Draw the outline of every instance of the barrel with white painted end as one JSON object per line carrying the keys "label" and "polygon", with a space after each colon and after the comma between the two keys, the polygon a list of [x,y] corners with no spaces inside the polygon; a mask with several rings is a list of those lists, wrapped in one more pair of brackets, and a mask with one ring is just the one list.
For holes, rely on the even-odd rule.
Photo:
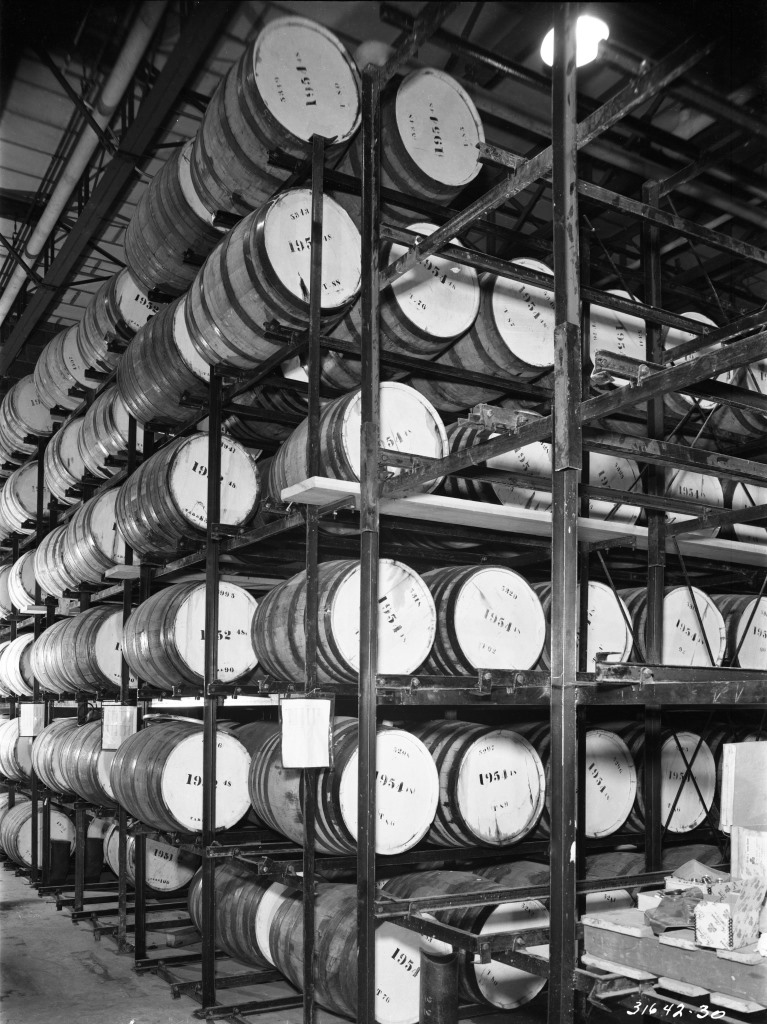
{"label": "barrel with white painted end", "polygon": [[[669,665],[696,666],[722,665],[727,643],[727,634],[723,616],[712,598],[697,587],[667,587],[663,599],[663,622],[662,663]],[[631,614],[638,653],[643,660],[647,660],[647,591],[645,587],[619,591]]]}
{"label": "barrel with white painted end", "polygon": [[[270,881],[259,876],[256,869],[232,859],[217,861],[214,874],[215,900],[215,930],[217,947],[238,962],[249,966],[265,968],[270,964],[260,946],[258,931],[258,918],[264,899],[271,888]],[[192,921],[202,933],[202,871],[197,871],[188,889],[187,904]]]}
{"label": "barrel with white painted end", "polygon": [[360,122],[359,76],[353,60],[337,36],[317,22],[292,15],[273,19],[263,28],[221,82],[208,105],[194,143],[191,160],[191,175],[195,190],[211,215],[219,210],[242,214],[264,203],[290,177],[290,171],[279,167],[269,161],[269,151],[277,151],[303,161],[311,156],[311,139],[315,133],[327,138],[326,155],[332,159],[342,151],[357,132]]}
{"label": "barrel with white painted end", "polygon": [[[405,852],[417,844],[429,830],[437,807],[439,785],[436,768],[427,747],[410,732],[380,725],[376,740],[376,849],[379,854],[394,855]],[[349,855],[356,851],[358,780],[358,720],[349,718],[335,718],[333,725],[333,770],[321,769],[317,772],[317,801],[316,846],[319,853]],[[249,773],[250,798],[257,815],[271,828],[298,843],[303,843],[304,831],[300,794],[303,782],[301,770],[283,766],[280,731],[267,730],[263,742],[255,751]]]}
{"label": "barrel with white painted end", "polygon": [[[644,361],[646,357],[646,324],[644,320],[634,315],[592,303],[590,307],[590,354],[593,363],[599,350]],[[637,302],[637,298],[624,290],[608,288],[607,293],[622,299]]]}
{"label": "barrel with white painted end", "polygon": [[33,690],[34,676],[31,665],[31,649],[35,638],[33,634],[25,633],[8,642],[0,651],[0,680],[5,688],[17,696],[33,696]]}
{"label": "barrel with white painted end", "polygon": [[13,718],[0,724],[0,773],[7,779],[21,782],[27,780],[30,776],[32,768],[32,760],[31,755],[33,740],[29,737],[22,736],[20,732],[20,718]]}
{"label": "barrel with white painted end", "polygon": [[[201,725],[176,720],[150,725],[125,740],[115,754],[110,771],[111,785],[117,801],[134,817],[162,831],[196,833],[202,830],[203,731]],[[249,809],[248,780],[250,756],[242,743],[220,729],[216,735],[216,795],[215,830],[228,828],[237,823]]]}
{"label": "barrel with white painted end", "polygon": [[7,564],[0,567],[0,620],[5,620],[13,613],[13,603],[9,592],[8,583],[13,565]]}
{"label": "barrel with white painted end", "polygon": [[[37,437],[48,437],[53,431],[53,422],[50,411],[37,389],[33,375],[28,375],[13,384],[0,403],[0,467],[7,463],[12,467],[20,465],[37,450]],[[0,477],[9,475],[10,470],[0,468]]]}
{"label": "barrel with white painted end", "polygon": [[[740,511],[760,505],[767,505],[767,487],[758,485],[751,482],[747,483],[740,482],[725,489],[725,505],[735,511]],[[767,544],[767,527],[753,522],[733,523],[732,529],[737,540],[742,542],[760,544]]]}
{"label": "barrel with white painted end", "polygon": [[61,758],[61,745],[66,736],[77,728],[77,718],[61,718],[50,723],[34,738],[31,748],[31,761],[35,774],[46,787],[59,794],[70,794],[74,792],[69,785],[66,769]]}
{"label": "barrel with white painted end", "polygon": [[727,637],[726,660],[728,664],[737,664],[742,668],[764,671],[767,667],[767,597],[747,595],[730,594],[711,596],[724,618]]}
{"label": "barrel with white painted end", "polygon": [[[145,461],[120,487],[116,501],[115,512],[118,529],[131,547],[142,555],[174,555],[185,541],[203,542],[207,523],[208,453],[208,433],[198,432],[191,436],[177,438]],[[259,474],[254,459],[241,444],[224,435],[220,441],[221,465],[221,489],[219,522],[228,526],[241,526],[256,512],[260,494]]]}
{"label": "barrel with white painted end", "polygon": [[[27,611],[31,606],[35,605],[35,597],[36,581],[34,569],[35,550],[31,550],[26,552],[12,564],[8,579],[8,587],[10,599],[17,610],[21,612]],[[43,592],[40,599],[44,600],[47,595]]]}
{"label": "barrel with white painted end", "polygon": [[132,275],[146,293],[158,289],[167,295],[176,296],[186,291],[193,282],[198,270],[196,262],[183,260],[188,251],[203,259],[220,241],[222,232],[213,226],[209,215],[195,189],[190,172],[190,163],[193,140],[174,150],[143,192],[125,232],[125,256]]}
{"label": "barrel with white painted end", "polygon": [[[0,674],[0,695],[3,697],[10,697],[13,692],[6,682],[1,673]],[[2,658],[3,652],[10,642],[10,640],[0,641],[0,664],[2,664]]]}
{"label": "barrel with white painted end", "polygon": [[[144,879],[146,887],[155,892],[178,892],[190,883],[200,863],[200,858],[186,851],[150,836],[146,838]],[[103,849],[104,861],[119,878],[119,826],[115,821],[106,831],[103,841]],[[128,836],[126,846],[126,876],[129,884],[134,887],[136,882],[135,851],[136,840],[134,836]]]}
{"label": "barrel with white painted end", "polygon": [[[110,336],[116,336],[128,341],[151,318],[155,315],[160,307],[151,300],[127,267],[102,284],[88,305],[77,328],[76,344],[82,360],[89,367],[110,372],[117,367],[120,357],[118,353],[109,349]],[[126,238],[130,227],[126,231]]]}
{"label": "barrel with white painted end", "polygon": [[411,731],[425,744],[433,757],[439,773],[440,796],[435,819],[429,833],[430,842],[442,846],[486,845],[503,846],[517,842],[534,829],[544,805],[545,793],[544,771],[540,758],[531,744],[521,735],[509,729],[498,729],[457,721],[432,721],[411,727]]}
{"label": "barrel with white painted end", "polygon": [[477,567],[450,567],[432,570],[421,575],[433,597],[437,613],[437,627],[434,645],[424,665],[424,671],[440,674],[459,674],[475,672],[478,668],[497,669],[529,669],[536,665],[543,647],[546,631],[545,617],[537,594],[522,576],[507,567],[489,565]]}
{"label": "barrel with white painted end", "polygon": [[66,592],[77,588],[78,580],[68,570],[63,553],[67,543],[68,524],[64,524],[51,530],[40,542],[34,553],[33,565],[35,578],[43,592],[61,598]]}
{"label": "barrel with white painted end", "polygon": [[[0,537],[4,538],[13,534],[30,535],[35,532],[36,526],[38,502],[38,468],[36,462],[30,462],[11,473],[0,489]],[[50,493],[44,488],[42,507],[46,508],[50,499]]]}
{"label": "barrel with white painted end", "polygon": [[104,750],[102,746],[102,721],[93,721],[66,731],[57,739],[57,749],[56,760],[68,789],[90,804],[110,808],[116,806],[109,775],[115,752],[111,750]]}
{"label": "barrel with white painted end", "polygon": [[44,349],[35,365],[34,376],[35,384],[42,401],[50,409],[57,408],[72,410],[79,404],[83,396],[83,391],[92,390],[98,386],[97,381],[87,376],[86,371],[90,368],[81,355],[77,345],[78,324],[59,333]]}
{"label": "barrel with white painted end", "polygon": [[107,696],[114,695],[119,688],[121,680],[121,644],[123,628],[122,610],[106,605],[86,609],[77,615],[62,619],[44,631],[35,642],[32,651],[32,667],[35,675],[47,689],[57,692],[103,693]]}
{"label": "barrel with white painted end", "polygon": [[[448,454],[447,436],[440,416],[427,400],[411,387],[395,382],[387,382],[380,385],[380,446],[385,449],[439,459]],[[361,424],[361,391],[357,390],[327,404],[321,412],[319,428],[319,458],[321,475],[335,479],[355,481],[360,480],[361,464],[360,434]],[[309,420],[305,420],[292,433],[272,460],[267,491],[273,498],[280,499],[283,490],[306,479],[310,475],[305,451]],[[420,486],[419,490],[432,491],[439,483],[439,479]],[[401,471],[398,467],[390,470],[396,477]]]}
{"label": "barrel with white painted end", "polygon": [[[417,573],[402,562],[383,558],[379,564],[378,618],[379,642],[378,672],[385,674],[412,673],[422,664],[431,649],[436,630],[436,611],[429,589]],[[359,669],[360,594],[361,578],[360,561],[340,560],[320,564],[318,571],[319,626],[317,642],[317,678],[320,683],[333,682],[356,683]],[[306,600],[306,571],[273,588],[261,601],[253,625],[253,645],[263,668],[275,678],[289,680],[304,679],[306,670],[306,645],[304,627]]]}
{"label": "barrel with white painted end", "polygon": [[[120,396],[116,386],[111,386],[100,394],[86,412],[79,438],[79,452],[83,462],[90,473],[101,479],[106,479],[116,474],[119,467],[114,461],[116,457],[124,455],[128,449],[130,416]],[[143,430],[139,424],[136,433],[136,451],[140,453],[143,448]]]}
{"label": "barrel with white painted end", "polygon": [[182,396],[187,395],[191,400],[206,398],[210,368],[192,344],[185,322],[186,297],[182,297],[164,308],[138,332],[121,359],[117,373],[117,386],[122,399],[129,412],[142,424],[179,424],[189,420],[192,411],[189,406],[180,404]]}
{"label": "barrel with white painted end", "polygon": [[[664,492],[666,496],[697,503],[698,509],[691,515],[675,512],[666,512],[665,519],[668,524],[689,520],[711,508],[723,507],[724,501],[722,484],[718,478],[693,471],[674,470],[669,472]],[[696,529],[685,535],[689,537],[714,537],[720,532],[719,526]]]}
{"label": "barrel with white painted end", "polygon": [[85,417],[78,417],[71,420],[55,433],[46,447],[44,455],[44,477],[45,485],[62,504],[73,505],[81,498],[78,489],[87,472],[85,464],[80,453],[80,435]]}
{"label": "barrel with white painted end", "polygon": [[[25,802],[16,806],[5,814],[0,823],[0,848],[14,862],[28,868],[32,866],[32,804]],[[52,805],[50,809],[50,832],[51,842],[60,842],[68,844],[71,853],[75,849],[75,827],[71,818],[59,807]],[[42,859],[43,809],[38,810],[38,848],[37,852],[38,864]]]}
{"label": "barrel with white painted end", "polygon": [[[610,663],[623,663],[629,659],[634,642],[631,631],[631,616],[626,602],[608,586],[596,581],[589,581],[586,639],[587,644],[586,661],[586,671],[595,671],[597,653],[605,656],[602,660]],[[551,612],[552,600],[551,583],[534,585],[541,600],[547,623],[546,639],[539,666],[548,670],[551,664]],[[579,643],[581,631],[579,629],[577,641]]]}
{"label": "barrel with white painted end", "polygon": [[[703,336],[674,327],[672,328],[663,328],[663,343],[669,366],[688,361],[698,356],[716,351],[722,347],[722,344],[702,347],[698,352],[689,354],[678,359],[668,358],[678,346],[685,344],[696,339],[703,340]],[[664,403],[669,410],[679,417],[683,417],[692,409],[697,407],[704,417],[717,407],[717,403],[709,399],[694,398],[690,395],[674,392],[664,394]],[[716,329],[717,324],[707,316],[696,311],[685,311],[680,314],[688,319],[704,325],[709,328]],[[732,383],[734,371],[727,371],[714,379],[726,383]]]}
{"label": "barrel with white painted end", "polygon": [[[279,351],[281,342],[267,337],[267,324],[275,320],[287,328],[302,330],[309,325],[309,286],[311,266],[311,190],[295,189],[280,194],[259,210],[244,218],[209,256],[193,283],[185,300],[186,322],[191,340],[201,358],[209,364],[251,369]],[[323,264],[321,298],[321,316],[324,329],[333,325],[358,296],[361,279],[360,234],[346,212],[327,195],[323,199]]]}
{"label": "barrel with white painted end", "polygon": [[[471,97],[456,79],[436,68],[420,68],[403,77],[396,89],[384,95],[381,110],[381,184],[402,193],[449,205],[479,174],[478,146],[485,138],[481,118]],[[362,140],[359,136],[339,168],[360,178],[362,169]],[[403,223],[413,216],[397,207],[387,206],[387,218]],[[357,219],[360,215],[360,199],[345,195],[340,198]]]}
{"label": "barrel with white painted end", "polygon": [[[481,293],[479,313],[470,331],[435,361],[437,365],[493,376],[501,376],[529,382],[546,377],[554,367],[554,291],[533,285],[487,274],[480,277]],[[457,384],[452,382],[414,378],[409,382],[439,409],[445,411],[460,411],[481,402],[494,401],[503,391],[478,385]],[[511,262],[536,273],[551,276],[550,268],[537,260],[520,256]]]}
{"label": "barrel with white painted end", "polygon": [[[459,994],[462,999],[474,1003],[478,1002],[507,1010],[522,1006],[531,1001],[546,985],[545,978],[493,960],[486,964],[475,962],[472,954],[460,951]],[[542,902],[534,899],[432,912],[433,916],[443,923],[489,938],[494,934],[548,928],[550,916]],[[382,888],[387,895],[401,899],[448,894],[473,894],[508,888],[487,878],[464,871],[426,871],[386,880]]]}
{"label": "barrel with white painted end", "polygon": [[[709,424],[714,434],[730,434],[740,438],[763,437],[767,431],[767,416],[759,411],[734,407],[723,404],[713,413]],[[735,369],[730,382],[737,386],[763,395],[767,393],[767,359],[766,359]]]}
{"label": "barrel with white painted end", "polygon": [[[202,687],[205,671],[206,587],[204,583],[179,583],[155,594],[136,608],[125,623],[122,642],[123,655],[135,675],[163,689],[188,686]],[[257,661],[251,634],[258,603],[248,592],[235,584],[222,582],[218,585],[218,660],[215,678],[226,683],[233,683],[254,671]]]}
{"label": "barrel with white painted end", "polygon": [[[109,489],[80,505],[70,519],[63,553],[66,571],[79,582],[99,583],[107,570],[126,563],[126,546],[124,538],[117,528],[115,512],[118,489]],[[138,565],[140,561],[138,553],[133,552],[133,564]]]}
{"label": "barrel with white painted end", "polygon": [[[698,734],[687,730],[675,732],[666,729],[661,735],[660,765],[661,779],[660,802],[660,817],[662,827],[673,833],[683,833],[691,831],[705,822],[716,796],[717,774],[716,762],[708,743]],[[637,791],[635,805],[629,822],[638,829],[643,828],[645,812],[644,793],[645,754],[644,747],[644,730],[642,726],[635,726],[625,731],[623,737],[632,752],[637,768]]]}

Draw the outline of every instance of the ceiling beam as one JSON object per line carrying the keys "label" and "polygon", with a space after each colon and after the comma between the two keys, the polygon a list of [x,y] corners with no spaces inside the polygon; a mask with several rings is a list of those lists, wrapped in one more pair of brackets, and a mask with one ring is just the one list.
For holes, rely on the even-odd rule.
{"label": "ceiling beam", "polygon": [[192,75],[215,41],[236,7],[234,0],[204,0],[195,7],[187,20],[180,38],[129,128],[126,132],[114,157],[107,166],[84,209],[51,265],[43,286],[35,292],[0,352],[0,374],[6,372],[37,324],[53,306],[90,245],[91,239],[99,230],[132,181],[135,168],[144,158],[145,151],[177,102]]}

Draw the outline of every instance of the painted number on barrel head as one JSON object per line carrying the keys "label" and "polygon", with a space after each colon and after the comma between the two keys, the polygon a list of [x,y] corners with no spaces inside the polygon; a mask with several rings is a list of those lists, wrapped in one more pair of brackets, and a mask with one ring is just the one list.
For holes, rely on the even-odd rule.
{"label": "painted number on barrel head", "polygon": [[[193,786],[198,786],[202,785],[202,777],[199,775],[189,773],[185,784]],[[225,787],[231,787],[232,783],[230,779],[225,779],[220,783]],[[219,780],[216,780],[216,785],[219,786]]]}
{"label": "painted number on barrel head", "polygon": [[413,977],[417,977],[420,972],[420,967],[415,965],[413,959],[403,952],[402,952],[398,946],[393,953],[391,958],[398,964],[404,967],[407,972],[412,973]]}
{"label": "painted number on barrel head", "polygon": [[482,786],[491,784],[495,782],[508,780],[519,773],[509,769],[504,769],[478,773],[479,781]]}

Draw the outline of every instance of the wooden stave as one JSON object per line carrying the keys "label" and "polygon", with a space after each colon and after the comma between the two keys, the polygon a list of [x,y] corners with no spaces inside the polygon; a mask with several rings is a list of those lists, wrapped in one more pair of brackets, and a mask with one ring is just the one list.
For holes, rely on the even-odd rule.
{"label": "wooden stave", "polygon": [[78,728],[76,718],[64,718],[55,720],[43,729],[35,738],[31,747],[32,766],[35,773],[45,786],[57,793],[64,795],[71,795],[75,792],[69,785],[66,769],[61,757],[61,748],[64,740],[71,730]]}
{"label": "wooden stave", "polygon": [[[263,385],[256,386],[237,396],[237,403],[261,410],[290,413],[305,419],[308,410],[307,399],[305,395]],[[285,441],[294,428],[287,424],[269,422],[265,420],[251,421],[233,414],[225,419],[224,430],[243,443],[250,445],[257,444],[264,437],[280,442]]]}
{"label": "wooden stave", "polygon": [[[93,520],[96,514],[111,505],[113,514],[114,503],[119,492],[109,490],[82,503],[75,511],[70,520],[63,552],[64,564],[67,572],[79,582],[100,583],[107,570],[122,563],[122,559],[117,561],[99,545],[97,533],[93,528]],[[133,564],[137,566],[141,562],[138,553],[134,551]]]}
{"label": "wooden stave", "polygon": [[29,650],[34,640],[34,636],[28,633],[20,635],[10,642],[0,653],[0,675],[4,677],[5,684],[18,696],[33,696],[33,677],[30,667],[30,654]]}
{"label": "wooden stave", "polygon": [[120,685],[107,676],[99,665],[96,656],[96,645],[98,634],[110,620],[115,620],[121,613],[112,606],[96,606],[64,620],[64,627],[56,638],[57,654],[60,666],[59,673],[70,685],[72,689],[95,693],[102,691],[110,695],[116,695]]}
{"label": "wooden stave", "polygon": [[24,782],[29,778],[32,766],[31,756],[32,738],[20,736],[20,719],[16,718],[0,723],[0,771],[5,778],[13,781]]}
{"label": "wooden stave", "polygon": [[[739,640],[738,635],[740,631],[741,623],[745,627],[750,618],[749,606],[758,600],[758,608],[767,606],[767,598],[751,594],[744,595],[736,594],[718,594],[710,596],[724,617],[727,641],[724,659],[729,665],[738,649]],[[741,646],[736,663],[741,667],[762,670],[767,666],[759,664],[741,664],[743,646]],[[756,614],[748,630],[755,630]]]}
{"label": "wooden stave", "polygon": [[[290,172],[269,163],[269,151],[276,150],[301,160],[311,158],[311,140],[297,136],[278,121],[259,92],[253,71],[256,51],[264,39],[260,33],[229,71],[212,96],[193,146],[191,164],[192,182],[203,204],[213,213],[219,209],[241,214],[261,205],[290,178]],[[331,159],[342,152],[359,127],[359,76],[353,60],[334,33],[312,21],[310,25],[332,43],[344,60],[358,91],[358,109],[349,132],[326,144],[326,155]],[[293,17],[275,20],[308,23],[309,19]]]}
{"label": "wooden stave", "polygon": [[35,577],[40,586],[41,590],[52,596],[62,598],[66,592],[77,588],[78,580],[68,573],[64,560],[63,553],[67,536],[68,524],[63,524],[50,531],[41,541],[35,551],[34,560],[34,567]]}
{"label": "wooden stave", "polygon": [[[271,966],[261,951],[256,940],[253,924],[260,903],[271,882],[260,877],[256,871],[237,861],[227,860],[216,864],[214,877],[215,899],[215,927],[217,946],[239,963],[262,968]],[[195,926],[202,932],[202,914],[201,901],[202,870],[196,873],[189,886],[187,901],[189,914]]]}
{"label": "wooden stave", "polygon": [[206,398],[208,383],[193,372],[183,359],[175,341],[174,320],[179,305],[185,301],[182,297],[167,306],[138,331],[121,360],[117,372],[117,385],[123,402],[131,415],[141,424],[157,423],[176,425],[188,421],[191,411],[190,406],[181,404],[181,399],[185,394],[194,400]]}
{"label": "wooden stave", "polygon": [[15,383],[8,391],[0,403],[0,464],[8,462],[16,466],[25,461],[25,457],[34,455],[37,450],[37,441],[31,442],[24,440],[28,436],[48,436],[53,433],[53,422],[48,409],[41,417],[38,423],[33,422],[27,408],[22,405],[22,396],[32,390],[32,401],[37,401],[41,407],[45,408],[35,384],[33,375],[28,375]]}
{"label": "wooden stave", "polygon": [[543,788],[533,802],[530,817],[514,834],[504,836],[499,833],[494,837],[476,834],[464,818],[458,792],[459,775],[463,760],[477,742],[494,734],[510,734],[530,747],[529,752],[537,762],[542,782],[543,766],[537,753],[520,732],[508,729],[502,729],[462,722],[436,720],[422,723],[410,729],[426,746],[432,755],[439,773],[440,795],[435,818],[428,835],[429,841],[435,845],[447,847],[457,847],[482,845],[505,846],[518,842],[535,830],[544,807],[545,794]]}
{"label": "wooden stave", "polygon": [[[15,533],[22,535],[30,535],[35,532],[37,515],[37,462],[28,462],[11,473],[0,489],[0,535],[9,536]],[[43,498],[43,508],[47,507],[50,500],[50,492],[44,487]],[[23,524],[30,519],[34,524],[28,527]]]}
{"label": "wooden stave", "polygon": [[100,781],[98,771],[99,758],[108,753],[102,749],[102,724],[100,719],[75,728],[67,733],[59,742],[59,755],[63,775],[66,780],[69,790],[90,804],[112,809],[117,805]]}
{"label": "wooden stave", "polygon": [[134,278],[147,292],[159,287],[166,295],[177,296],[186,291],[194,281],[198,268],[194,263],[185,263],[183,257],[187,249],[204,258],[218,243],[222,234],[211,223],[207,223],[192,206],[184,193],[180,180],[181,162],[189,159],[190,142],[175,148],[143,193],[125,232],[125,250],[128,266]]}
{"label": "wooden stave", "polygon": [[36,639],[31,647],[30,656],[31,670],[42,689],[59,695],[75,691],[78,687],[72,684],[69,671],[78,669],[76,663],[68,664],[60,657],[61,647],[60,641],[61,635],[67,631],[72,620],[63,619],[50,626]]}
{"label": "wooden stave", "polygon": [[[207,433],[199,431],[189,437],[178,437],[149,458],[132,474],[119,489],[115,507],[115,513],[118,529],[129,545],[142,556],[153,555],[172,557],[185,542],[202,541],[205,529],[200,523],[192,523],[184,513],[173,493],[171,485],[176,462],[183,458],[184,451],[189,445],[198,443],[201,437],[208,437]],[[238,442],[225,435],[221,439],[221,448],[234,450],[252,471],[251,488],[254,496],[250,507],[238,519],[222,509],[221,522],[231,526],[240,526],[249,520],[256,511],[260,498],[259,473],[252,455]],[[233,478],[222,473],[223,486]]]}
{"label": "wooden stave", "polygon": [[[115,384],[98,395],[85,414],[79,441],[79,451],[83,462],[90,473],[100,479],[107,479],[117,473],[118,467],[105,464],[108,458],[117,456],[127,451],[128,443],[128,413],[123,404]],[[140,426],[137,430],[136,446],[138,453],[143,449],[143,432]]]}
{"label": "wooden stave", "polygon": [[[79,500],[78,496],[66,493],[71,489],[78,489],[86,473],[86,468],[79,455],[79,434],[82,429],[84,417],[79,417],[66,423],[60,430],[55,433],[46,447],[44,455],[44,481],[51,494],[64,504],[73,505]],[[78,461],[70,466],[66,464],[62,455],[62,446],[68,437],[73,437]]]}

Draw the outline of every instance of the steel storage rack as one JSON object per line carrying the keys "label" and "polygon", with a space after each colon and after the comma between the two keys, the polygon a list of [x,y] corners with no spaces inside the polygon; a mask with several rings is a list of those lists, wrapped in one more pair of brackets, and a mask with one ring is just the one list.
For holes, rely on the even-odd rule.
{"label": "steel storage rack", "polygon": [[[703,343],[727,342],[721,352],[665,369],[660,324],[693,330],[685,319],[661,308],[658,226],[698,239],[703,229],[657,210],[662,187],[649,186],[644,204],[631,201],[577,179],[576,151],[635,107],[681,77],[696,57],[689,51],[659,65],[642,67],[622,93],[575,125],[574,5],[558,7],[551,146],[528,160],[485,146],[483,158],[514,173],[383,272],[378,268],[382,236],[407,244],[408,235],[380,226],[380,93],[397,66],[429,38],[447,39],[438,25],[452,5],[434,5],[415,25],[388,66],[363,72],[363,166],[361,188],[363,216],[363,455],[361,488],[305,488],[280,518],[231,536],[219,525],[220,423],[240,392],[268,377],[289,354],[309,353],[309,484],[318,474],[319,364],[322,348],[339,348],[337,341],[320,337],[319,298],[323,181],[355,187],[324,168],[323,140],[313,140],[311,319],[308,336],[285,336],[286,346],[247,380],[227,381],[212,373],[208,404],[189,418],[209,417],[208,526],[205,546],[167,564],[142,568],[140,599],[147,599],[151,587],[204,562],[206,587],[206,636],[204,704],[203,832],[199,844],[180,839],[203,855],[203,943],[200,982],[175,984],[176,991],[196,991],[204,1016],[228,1016],[275,1008],[267,999],[218,1005],[216,987],[229,987],[216,973],[214,873],[220,857],[241,857],[297,884],[295,870],[303,870],[305,945],[303,1019],[314,1017],[313,915],[315,878],[313,769],[306,769],[304,790],[306,834],[303,850],[215,832],[215,742],[219,700],[232,692],[217,679],[217,591],[223,556],[255,551],[253,565],[274,567],[282,559],[268,552],[268,544],[304,530],[302,553],[310,581],[307,615],[307,679],[293,682],[263,679],[252,691],[323,693],[315,674],[319,521],[360,506],[362,578],[360,689],[336,688],[337,699],[358,700],[360,731],[358,841],[358,1020],[374,1020],[376,921],[395,918],[408,926],[481,953],[475,938],[419,919],[418,911],[449,908],[456,900],[444,895],[385,904],[376,896],[375,813],[376,732],[378,707],[490,705],[545,708],[551,715],[552,808],[549,961],[525,951],[544,938],[538,933],[500,939],[493,950],[508,962],[549,977],[549,1020],[574,1020],[578,994],[600,989],[598,977],[578,969],[576,909],[583,849],[582,800],[573,766],[581,761],[584,710],[597,706],[641,708],[647,750],[658,755],[663,705],[767,703],[766,673],[734,669],[677,669],[661,664],[666,541],[704,525],[758,520],[767,510],[703,514],[669,528],[663,517],[671,507],[656,476],[644,495],[649,525],[646,535],[619,528],[599,534],[581,513],[592,489],[578,483],[584,453],[604,443],[587,425],[612,412],[649,401],[650,439],[627,438],[621,450],[655,465],[667,462],[765,482],[767,474],[759,464],[664,441],[662,394],[679,388],[764,411],[758,397],[704,383],[721,371],[758,358],[763,347],[763,315],[751,316],[705,336]],[[475,219],[550,173],[553,177],[557,368],[552,415],[434,464],[381,449],[378,389],[381,365],[424,370],[418,360],[381,353],[378,320],[379,288],[424,255],[439,251],[459,262],[540,285],[547,281],[496,258],[449,243]],[[553,588],[551,672],[480,672],[477,677],[390,677],[377,673],[378,562],[383,521],[417,530],[428,517],[408,519],[407,496],[417,483],[445,474],[460,473],[529,442],[552,438],[554,451],[551,567]],[[583,674],[576,655],[578,593],[588,581],[589,555],[595,555],[611,580],[605,557],[641,543],[648,547],[649,624],[647,665],[597,666],[596,679]],[[645,304],[621,299],[579,284],[579,196],[600,200],[644,220]],[[606,355],[598,367],[637,383],[583,400],[581,299],[645,317],[649,325],[648,363],[637,365]],[[658,758],[650,756],[645,781],[647,874],[624,883],[659,878],[662,836]],[[147,955],[145,900],[141,864],[146,832],[138,830],[134,952],[138,969],[170,970]],[[549,548],[540,525],[518,521],[514,528],[528,531],[515,564],[527,564]],[[121,811],[119,938],[127,943],[126,813]],[[91,595],[94,602],[122,596],[125,618],[133,605],[133,580]],[[473,532],[501,538],[508,526],[476,509]],[[764,253],[726,236],[715,237],[717,246],[764,262]],[[121,704],[140,703],[156,695],[149,686],[131,694],[124,665]],[[681,566],[713,549],[679,544]],[[546,886],[509,889],[508,898],[545,895]],[[388,481],[381,466],[405,467],[402,477]],[[515,392],[546,399],[534,384]],[[749,551],[750,565],[764,566],[764,556]],[[468,536],[448,525],[445,536]]]}

